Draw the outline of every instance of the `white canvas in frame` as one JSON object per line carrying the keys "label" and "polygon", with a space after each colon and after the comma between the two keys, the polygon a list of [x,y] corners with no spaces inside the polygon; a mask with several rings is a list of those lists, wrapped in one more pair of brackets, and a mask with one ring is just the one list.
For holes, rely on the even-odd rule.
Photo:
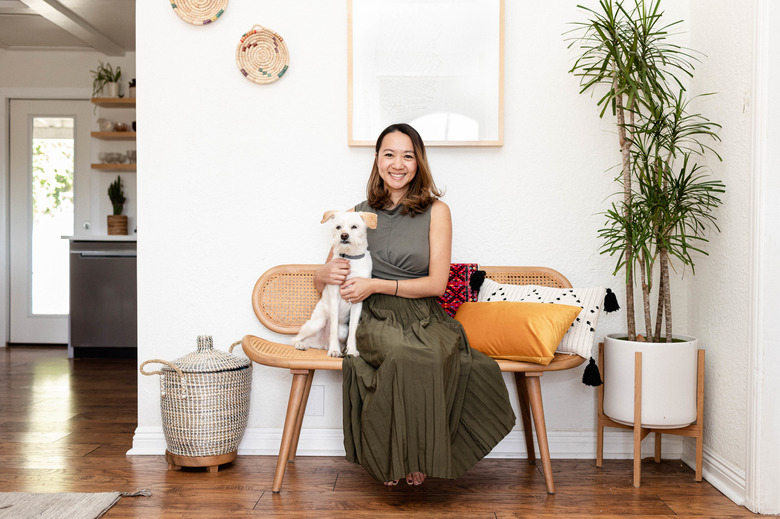
{"label": "white canvas in frame", "polygon": [[429,146],[503,146],[503,48],[504,0],[349,0],[349,145],[372,146],[381,131],[391,123],[406,122],[415,127]]}

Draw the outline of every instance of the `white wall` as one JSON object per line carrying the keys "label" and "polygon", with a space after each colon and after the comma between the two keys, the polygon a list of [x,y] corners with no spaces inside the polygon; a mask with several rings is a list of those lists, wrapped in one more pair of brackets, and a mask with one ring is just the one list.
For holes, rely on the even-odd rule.
{"label": "white wall", "polygon": [[[193,350],[197,334],[212,334],[222,349],[245,334],[276,338],[256,322],[248,299],[259,274],[277,263],[320,263],[327,248],[318,222],[323,209],[345,208],[361,200],[372,157],[369,149],[346,146],[347,85],[346,2],[310,2],[271,0],[261,3],[232,3],[218,22],[202,28],[183,23],[165,4],[138,3],[138,75],[143,86],[138,93],[139,147],[139,361],[155,358],[173,360]],[[557,268],[579,286],[607,285],[622,296],[621,282],[611,276],[613,260],[599,255],[596,237],[606,196],[615,190],[608,169],[619,161],[612,122],[598,120],[594,99],[578,95],[577,80],[566,73],[572,63],[562,35],[569,21],[582,18],[574,2],[523,3],[506,2],[505,145],[500,148],[436,148],[429,151],[433,171],[454,214],[453,260],[498,265],[544,265]],[[711,163],[715,174],[726,181],[729,191],[719,218],[723,233],[712,236],[711,256],[697,262],[699,276],[679,282],[674,298],[676,332],[698,334],[708,352],[707,417],[708,460],[737,475],[734,483],[744,485],[747,312],[747,234],[751,231],[745,207],[750,204],[750,117],[752,13],[742,5],[695,1],[666,3],[670,18],[690,20],[682,40],[710,55],[699,68],[693,90],[720,92],[716,100],[701,104],[701,110],[723,125],[722,163]],[[594,457],[595,392],[579,383],[580,372],[545,375],[544,384],[547,422],[554,457]],[[273,452],[277,447],[291,377],[285,371],[255,366],[251,419],[242,452]],[[283,35],[291,53],[290,69],[279,82],[261,87],[246,80],[237,69],[234,56],[239,39],[256,22]],[[324,387],[325,415],[306,418],[300,452],[338,452],[341,421],[339,373],[318,373],[314,384]],[[139,377],[139,425],[132,453],[162,452],[158,380]],[[625,327],[622,314],[602,318],[598,335],[619,331]],[[325,447],[316,446],[307,432],[331,432]],[[612,450],[612,456],[630,454],[630,440]],[[623,437],[617,431],[607,438],[620,443]]]}
{"label": "white wall", "polygon": [[697,93],[716,92],[716,96],[697,102],[696,107],[723,126],[720,134],[724,144],[719,147],[724,162],[708,160],[709,167],[725,182],[727,189],[718,217],[721,234],[711,236],[710,257],[698,263],[696,276],[692,278],[689,305],[693,333],[701,338],[707,349],[705,393],[705,443],[708,450],[742,471],[746,468],[746,418],[749,309],[750,212],[751,184],[752,69],[753,35],[753,11],[748,4],[719,1],[707,3],[706,10],[695,2],[691,10],[691,46],[707,55],[697,69],[694,87]]}
{"label": "white wall", "polygon": [[[346,3],[306,4],[306,17],[301,17],[301,3],[278,1],[261,4],[234,4],[215,24],[201,28],[180,22],[164,5],[138,4],[138,74],[145,88],[139,90],[139,217],[142,230],[139,243],[139,360],[158,358],[172,360],[192,350],[196,334],[209,333],[224,347],[248,333],[274,337],[257,323],[248,302],[252,286],[261,272],[278,263],[320,263],[326,254],[326,244],[318,220],[324,209],[348,207],[364,198],[365,183],[372,159],[371,150],[346,146],[347,72]],[[613,259],[598,255],[596,237],[606,196],[613,191],[611,166],[619,161],[612,122],[598,120],[595,99],[578,94],[577,80],[566,73],[573,61],[562,36],[570,21],[583,16],[573,3],[538,6],[506,2],[505,146],[498,148],[432,148],[429,153],[435,176],[454,214],[453,261],[474,261],[488,265],[546,265],[564,272],[576,286],[607,285],[622,294],[621,282],[611,276]],[[561,441],[559,456],[594,457],[595,391],[580,384],[581,371],[545,375],[546,416],[552,442]],[[239,38],[257,22],[283,35],[291,53],[290,69],[279,82],[262,86],[247,81],[237,70],[234,57]],[[257,366],[250,429],[275,432],[251,442],[253,452],[272,452],[287,400],[289,373]],[[158,382],[141,376],[139,395],[139,427],[134,452],[160,451]],[[314,384],[324,386],[325,414],[308,418],[305,427],[341,432],[341,399],[338,373],[318,373]],[[624,329],[622,314],[603,317],[598,335]],[[676,293],[680,334],[686,332],[685,284]],[[631,452],[623,443],[607,454]],[[583,443],[570,449],[572,436]],[[307,450],[305,431],[300,450]]]}
{"label": "white wall", "polygon": [[135,56],[132,52],[122,57],[108,56],[95,51],[33,51],[29,50],[19,51],[0,50],[0,88],[68,88],[87,89],[87,96],[91,95],[92,77],[89,72],[97,67],[100,61],[122,67],[122,82],[124,83],[135,75]]}
{"label": "white wall", "polygon": [[[750,197],[746,206],[749,262],[747,272],[749,295],[748,303],[739,313],[739,318],[747,311],[748,322],[746,370],[747,391],[745,402],[746,427],[745,464],[745,505],[753,511],[766,514],[780,514],[780,447],[777,442],[778,421],[780,417],[780,400],[776,397],[780,391],[780,341],[776,332],[774,315],[776,311],[775,295],[780,288],[780,278],[777,267],[780,250],[780,212],[775,201],[780,185],[776,170],[780,152],[776,144],[780,135],[780,106],[776,94],[780,85],[780,76],[776,65],[780,56],[780,39],[775,28],[780,21],[780,7],[771,0],[756,0],[752,6],[752,13],[739,12],[739,16],[752,15],[753,25],[752,90],[744,108],[752,113]],[[740,380],[732,376],[725,384],[739,384]],[[723,30],[716,23],[710,30]],[[718,307],[704,310],[718,311]],[[720,391],[729,392],[724,386]]]}
{"label": "white wall", "polygon": [[752,283],[755,290],[752,308],[753,314],[754,350],[749,360],[749,372],[748,453],[748,507],[755,512],[780,514],[780,446],[777,441],[777,432],[780,425],[780,366],[780,337],[775,326],[775,315],[777,308],[775,296],[780,290],[780,272],[777,267],[780,256],[780,206],[775,202],[780,189],[780,176],[778,172],[780,153],[777,144],[780,140],[780,102],[776,94],[780,88],[780,73],[776,65],[780,57],[780,34],[775,29],[780,21],[780,6],[771,0],[760,0],[756,8],[757,42],[755,105],[760,111],[754,129],[754,160],[756,164],[753,186],[753,215],[754,213]]}
{"label": "white wall", "polygon": [[[172,360],[194,349],[197,334],[212,334],[223,347],[249,333],[273,338],[254,318],[248,297],[259,274],[279,263],[321,263],[328,249],[319,222],[323,210],[349,207],[363,199],[373,151],[347,147],[347,15],[345,2],[307,3],[303,17],[301,2],[278,1],[259,4],[233,3],[215,24],[203,28],[182,23],[165,5],[138,3],[137,73],[144,87],[138,92],[139,151],[139,361],[157,357]],[[576,286],[606,285],[621,290],[611,275],[612,260],[598,255],[594,238],[601,221],[602,200],[611,192],[609,167],[618,159],[609,153],[615,146],[610,124],[598,121],[594,100],[578,95],[577,81],[566,73],[572,63],[561,34],[578,14],[576,6],[539,8],[539,13],[528,13],[526,4],[507,2],[505,146],[498,148],[431,148],[429,156],[437,183],[444,188],[454,216],[453,261],[474,261],[488,265],[546,265],[564,272]],[[290,69],[280,81],[269,85],[256,85],[240,75],[233,56],[240,38],[258,22],[281,34],[290,49]],[[595,391],[580,384],[578,372],[545,375],[546,412],[550,433],[572,431],[594,433]],[[250,428],[281,428],[289,389],[289,373],[256,366]],[[318,373],[314,385],[324,385],[326,415],[307,419],[305,427],[341,430],[340,374]],[[158,381],[142,376],[139,387],[139,428],[160,428]],[[602,334],[623,328],[621,316],[605,316],[599,330]]]}
{"label": "white wall", "polygon": [[[0,129],[0,197],[3,209],[0,213],[0,243],[2,247],[0,257],[0,271],[7,273],[0,278],[0,347],[4,346],[9,337],[8,306],[8,206],[8,103],[8,99],[90,99],[92,91],[92,77],[89,72],[97,67],[100,60],[122,67],[123,73],[122,81],[126,87],[127,80],[135,76],[135,53],[129,53],[123,57],[109,57],[95,51],[75,51],[55,52],[33,51],[9,51],[0,49],[0,121],[4,121]],[[112,174],[90,170],[78,173],[89,175],[90,193],[85,194],[90,198],[92,212],[90,220],[93,225],[91,232],[106,234],[105,216],[111,209],[106,192],[108,186],[116,177]],[[122,174],[122,182],[128,200],[125,213],[129,216],[130,229],[134,228],[136,210],[135,174]],[[97,162],[97,154],[100,149],[108,151],[123,151],[134,147],[133,143],[108,143],[91,139],[90,146],[91,162]],[[113,110],[103,112],[99,109],[91,122],[93,131],[98,129],[96,119],[102,115],[126,122],[132,121],[132,112]]]}
{"label": "white wall", "polygon": [[[702,338],[707,346],[707,380],[705,387],[705,466],[709,467],[708,479],[727,495],[758,513],[773,514],[780,512],[780,449],[776,443],[780,404],[780,343],[774,326],[775,296],[780,287],[776,261],[780,252],[780,215],[775,200],[780,188],[777,175],[780,105],[776,96],[780,83],[776,65],[780,52],[780,39],[775,28],[780,19],[780,8],[771,0],[738,3],[723,1],[692,3],[692,46],[710,56],[698,70],[695,86],[701,91],[718,91],[712,118],[723,125],[723,163],[709,162],[727,184],[728,192],[718,221],[723,231],[719,239],[713,240],[710,259],[704,261],[692,284],[689,307],[692,332]],[[689,443],[684,459],[694,455]]]}

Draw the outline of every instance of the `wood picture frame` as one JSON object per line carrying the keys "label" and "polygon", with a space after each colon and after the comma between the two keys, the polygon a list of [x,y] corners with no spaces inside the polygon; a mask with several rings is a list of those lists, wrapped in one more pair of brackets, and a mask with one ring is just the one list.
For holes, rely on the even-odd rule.
{"label": "wood picture frame", "polygon": [[348,142],[350,146],[373,146],[378,135],[390,124],[402,122],[411,124],[421,134],[427,146],[503,146],[504,0],[348,0]]}

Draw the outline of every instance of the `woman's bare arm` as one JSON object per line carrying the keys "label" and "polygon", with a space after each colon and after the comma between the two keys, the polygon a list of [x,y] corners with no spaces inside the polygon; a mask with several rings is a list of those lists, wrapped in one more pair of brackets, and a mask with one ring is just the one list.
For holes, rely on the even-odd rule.
{"label": "woman's bare arm", "polygon": [[446,290],[448,279],[451,259],[452,229],[451,214],[448,207],[444,202],[436,201],[431,209],[431,217],[429,235],[429,274],[425,277],[400,281],[362,278],[352,278],[342,285],[341,292],[343,298],[356,302],[362,301],[373,293],[379,293],[402,296],[408,298],[437,297],[442,295]]}

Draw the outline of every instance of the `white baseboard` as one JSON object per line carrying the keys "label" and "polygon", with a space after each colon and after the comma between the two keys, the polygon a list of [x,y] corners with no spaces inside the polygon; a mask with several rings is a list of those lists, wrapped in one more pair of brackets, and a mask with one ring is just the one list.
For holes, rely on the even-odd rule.
{"label": "white baseboard", "polygon": [[[702,477],[727,497],[739,505],[745,505],[746,487],[746,476],[745,472],[717,455],[705,445],[703,449],[702,464]],[[695,470],[696,449],[694,440],[690,439],[684,443],[682,461]]]}
{"label": "white baseboard", "polygon": [[[596,432],[565,432],[548,431],[548,441],[551,459],[596,459]],[[296,456],[345,456],[342,429],[302,429]],[[282,435],[282,430],[269,428],[248,428],[238,448],[238,455],[277,455]],[[127,455],[163,455],[166,448],[166,444],[161,425],[157,427],[140,427],[136,429],[132,448]],[[605,430],[604,459],[633,459],[633,437],[630,431],[614,430]],[[521,431],[514,430],[496,446],[488,456],[490,458],[523,458],[527,456],[524,436]],[[662,450],[664,459],[680,459],[683,453],[683,438],[666,435],[663,440]],[[643,444],[642,457],[653,455],[654,446],[652,440],[646,440]]]}
{"label": "white baseboard", "polygon": [[161,426],[140,426],[136,428],[133,439],[133,447],[125,454],[130,455],[164,455],[167,446]]}

